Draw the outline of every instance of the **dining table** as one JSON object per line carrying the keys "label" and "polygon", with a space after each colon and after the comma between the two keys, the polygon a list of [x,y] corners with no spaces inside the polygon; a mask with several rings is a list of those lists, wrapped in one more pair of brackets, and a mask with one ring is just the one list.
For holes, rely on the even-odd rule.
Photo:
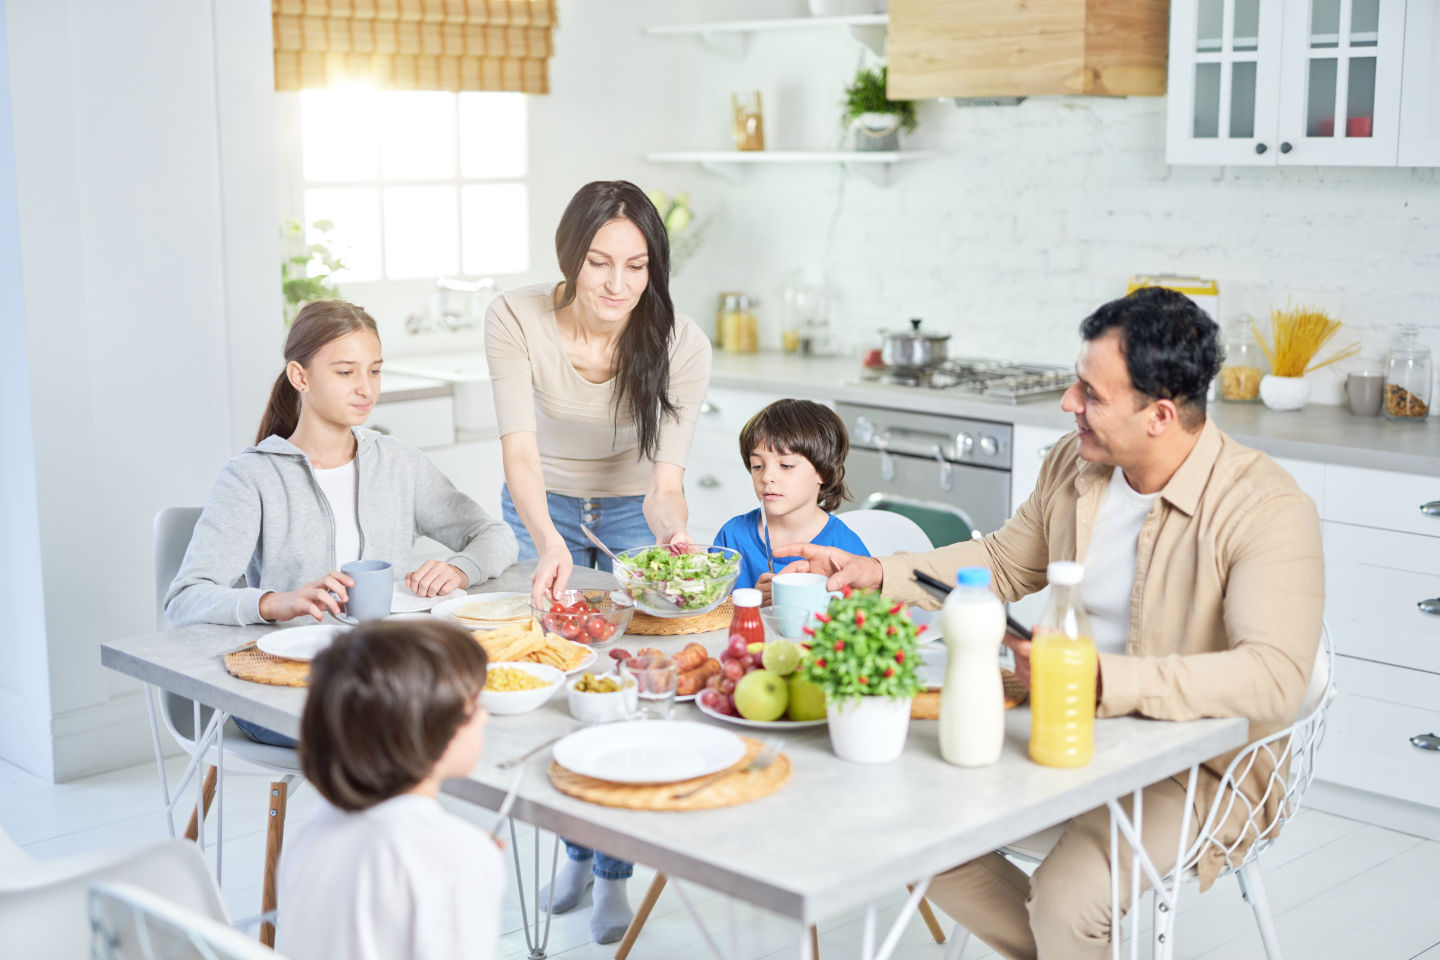
{"label": "dining table", "polygon": [[[676,703],[672,718],[713,724],[756,738],[779,735],[792,768],[789,781],[777,791],[741,805],[683,812],[658,812],[602,806],[561,792],[546,774],[552,757],[547,743],[579,729],[562,690],[535,711],[489,719],[484,755],[469,776],[445,781],[446,794],[494,811],[515,787],[510,817],[618,858],[648,865],[670,879],[715,955],[725,952],[683,892],[683,880],[789,918],[800,926],[800,960],[812,960],[807,928],[863,907],[861,955],[868,960],[889,958],[935,874],[1104,805],[1112,814],[1112,864],[1119,855],[1113,837],[1138,835],[1142,810],[1126,813],[1118,801],[1168,777],[1189,774],[1192,791],[1199,763],[1246,743],[1249,723],[1241,717],[1169,722],[1135,716],[1096,720],[1094,758],[1082,768],[1060,769],[1037,765],[1027,757],[1030,712],[1023,706],[1007,711],[1004,749],[999,763],[974,769],[951,765],[940,757],[936,721],[912,719],[903,755],[889,764],[867,765],[841,761],[831,749],[825,725],[775,731],[746,729],[702,713],[694,703]],[[219,717],[238,716],[288,735],[297,736],[306,691],[239,680],[225,671],[224,655],[282,626],[197,625],[103,643],[103,665],[214,709]],[[654,647],[667,654],[699,641],[716,657],[728,641],[724,629],[690,635],[621,637],[618,647]],[[528,592],[532,562],[513,565],[497,578],[471,588],[471,593]],[[887,932],[877,932],[875,903],[908,886],[912,891]],[[613,577],[600,571],[576,569],[571,586],[613,587]],[[545,956],[537,902],[534,940],[527,919],[526,936],[534,960]],[[1137,849],[1131,867],[1157,881],[1160,876]],[[602,648],[593,670],[608,670],[613,663]],[[528,752],[532,754],[517,770],[500,764]]]}

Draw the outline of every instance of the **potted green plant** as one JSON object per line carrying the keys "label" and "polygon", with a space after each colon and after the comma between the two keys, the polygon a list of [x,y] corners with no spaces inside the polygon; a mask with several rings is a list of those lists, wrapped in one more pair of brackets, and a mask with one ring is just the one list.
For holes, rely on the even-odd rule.
{"label": "potted green plant", "polygon": [[897,101],[888,99],[887,92],[888,66],[875,69],[860,69],[851,85],[845,90],[844,117],[854,132],[855,150],[899,150],[899,131],[913,132],[917,124],[915,105],[913,101]]}
{"label": "potted green plant", "polygon": [[810,649],[800,669],[802,676],[825,692],[832,749],[841,759],[859,763],[887,763],[899,757],[906,741],[912,700],[922,687],[916,673],[918,628],[909,618],[904,603],[891,601],[874,591],[846,591],[831,601],[826,611],[816,615],[814,625],[805,629],[811,636]]}
{"label": "potted green plant", "polygon": [[670,271],[672,276],[678,274],[683,264],[691,258],[698,249],[705,225],[695,219],[688,192],[681,192],[669,197],[663,190],[655,189],[646,194],[659,212],[665,228],[670,247]]}
{"label": "potted green plant", "polygon": [[330,220],[317,220],[311,225],[321,236],[315,243],[305,243],[303,222],[294,218],[282,220],[281,233],[286,245],[286,253],[281,263],[282,288],[285,299],[284,322],[287,327],[292,323],[303,305],[314,300],[339,298],[341,294],[329,278],[344,267],[344,263],[332,248],[333,239],[329,236],[334,227]]}

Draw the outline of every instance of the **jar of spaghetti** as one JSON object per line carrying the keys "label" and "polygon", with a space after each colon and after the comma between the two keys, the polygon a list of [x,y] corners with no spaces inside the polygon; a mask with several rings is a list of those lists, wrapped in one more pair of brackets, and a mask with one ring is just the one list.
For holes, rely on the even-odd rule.
{"label": "jar of spaghetti", "polygon": [[1259,398],[1259,385],[1268,364],[1258,343],[1254,337],[1251,317],[1243,314],[1231,323],[1227,332],[1225,347],[1225,359],[1218,377],[1218,391],[1221,399],[1232,402],[1257,402]]}

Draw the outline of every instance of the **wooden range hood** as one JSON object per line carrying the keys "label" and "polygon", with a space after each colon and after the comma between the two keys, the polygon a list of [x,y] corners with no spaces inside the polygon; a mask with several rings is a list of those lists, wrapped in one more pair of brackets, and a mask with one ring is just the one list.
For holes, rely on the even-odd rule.
{"label": "wooden range hood", "polygon": [[1168,39],[1169,0],[889,0],[888,94],[891,99],[918,99],[939,97],[984,98],[1041,95],[1159,96],[1165,93]]}

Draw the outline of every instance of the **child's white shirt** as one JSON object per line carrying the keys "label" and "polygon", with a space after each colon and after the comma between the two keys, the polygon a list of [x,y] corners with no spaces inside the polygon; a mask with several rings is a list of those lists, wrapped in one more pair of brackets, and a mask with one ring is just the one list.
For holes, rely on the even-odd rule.
{"label": "child's white shirt", "polygon": [[276,951],[292,960],[493,960],[500,930],[499,914],[505,874],[500,851],[486,832],[443,810],[436,799],[408,794],[395,797],[364,811],[347,814],[321,799],[315,814],[286,838],[278,870]]}

